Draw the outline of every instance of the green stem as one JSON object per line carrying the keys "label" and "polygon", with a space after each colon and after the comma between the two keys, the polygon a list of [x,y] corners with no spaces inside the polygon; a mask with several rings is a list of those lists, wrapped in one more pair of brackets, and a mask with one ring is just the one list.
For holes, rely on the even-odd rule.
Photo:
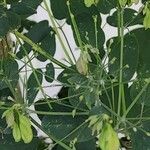
{"label": "green stem", "polygon": [[68,150],[72,150],[69,146],[64,143],[60,141],[55,137],[49,133],[46,133],[48,132],[44,129],[43,128],[40,124],[33,119],[31,118],[32,123],[34,124],[41,130],[46,134],[50,137],[49,138],[53,140],[65,149]]}
{"label": "green stem", "polygon": [[[38,78],[38,76],[36,72],[36,70],[33,65],[31,61],[30,62],[30,57],[29,57],[26,49],[22,44],[19,38],[16,36],[16,38],[23,49],[25,53],[30,65],[33,72],[33,74],[37,83],[39,88],[42,93],[42,94],[46,101],[46,96],[44,91]],[[49,102],[47,100],[47,103],[50,109],[51,108],[52,108]],[[26,85],[27,87],[29,86],[27,85]]]}
{"label": "green stem", "polygon": [[122,84],[122,105],[123,115],[126,111],[126,101],[125,97],[124,84]]}
{"label": "green stem", "polygon": [[80,48],[83,53],[84,50],[81,38],[80,33],[78,29],[78,27],[74,16],[71,11],[70,4],[69,0],[67,0],[67,4],[70,16],[73,27],[73,28],[75,32],[75,34],[77,38],[79,45]]}
{"label": "green stem", "polygon": [[[120,13],[120,17],[117,19],[120,19],[120,21],[118,20],[120,22],[120,26],[118,27],[119,29],[118,28],[119,33],[117,33],[121,35],[119,35],[120,39],[120,44],[121,42],[120,49],[120,63],[119,78],[119,89],[118,104],[118,116],[120,116],[121,110],[122,97],[123,81],[123,69],[122,71],[123,65],[123,61],[124,45],[124,20],[123,16],[124,8],[118,8],[118,10]],[[125,103],[124,101],[123,104]],[[123,107],[124,109],[124,106]]]}
{"label": "green stem", "polygon": [[48,53],[44,50],[38,45],[34,43],[34,42],[24,35],[20,33],[17,31],[15,31],[14,34],[18,37],[20,38],[31,46],[32,46],[32,47],[35,51],[39,53],[50,60],[54,63],[61,67],[65,69],[69,69],[69,67],[59,61],[54,58]]}
{"label": "green stem", "polygon": [[[40,111],[36,111],[29,109],[28,110],[29,112],[42,115],[47,115],[58,116],[62,115],[63,116],[72,116],[72,112],[48,112]],[[82,116],[89,115],[89,113],[87,112],[76,112],[76,115],[80,116],[84,115]]]}
{"label": "green stem", "polygon": [[94,17],[93,15],[95,29],[95,42],[96,40],[95,45],[98,50],[98,36],[97,23],[97,15],[95,15]]}
{"label": "green stem", "polygon": [[62,47],[64,51],[66,56],[67,56],[68,59],[71,64],[74,64],[70,56],[69,57],[69,53],[68,53],[63,41],[58,31],[57,27],[53,18],[53,16],[46,1],[47,0],[45,0],[43,1],[48,14],[51,22],[53,26],[53,28],[55,32]]}
{"label": "green stem", "polygon": [[[72,135],[77,131],[88,122],[84,122],[81,124],[67,135],[63,138],[60,140],[58,141],[64,141],[64,140]],[[56,142],[56,144],[57,144],[57,143]],[[54,143],[54,145],[55,145],[55,144]]]}
{"label": "green stem", "polygon": [[150,120],[150,117],[142,117],[138,118],[125,118],[128,120],[146,120],[144,121],[149,120]]}
{"label": "green stem", "polygon": [[124,115],[125,118],[127,115],[133,107],[137,102],[141,96],[148,86],[149,84],[149,82],[146,84],[145,85],[136,97],[131,104],[127,109],[125,114]]}

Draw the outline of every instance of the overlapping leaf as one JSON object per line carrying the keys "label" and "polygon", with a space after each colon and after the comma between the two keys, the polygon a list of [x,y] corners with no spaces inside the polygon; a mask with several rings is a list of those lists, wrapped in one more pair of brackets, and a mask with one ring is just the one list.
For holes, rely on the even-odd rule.
{"label": "overlapping leaf", "polygon": [[[52,55],[53,56],[55,52],[56,47],[55,38],[55,34],[51,27],[49,27],[48,23],[49,22],[45,20],[43,21],[42,21],[36,24],[30,29],[28,33],[25,34],[25,36],[26,36],[30,39],[35,43],[37,44],[44,50],[48,53]],[[20,50],[17,54],[18,57],[21,58],[25,56],[27,54],[32,50],[32,47],[26,43],[20,48]],[[37,59],[39,59],[41,61],[45,61],[48,59],[39,54],[37,54]]]}

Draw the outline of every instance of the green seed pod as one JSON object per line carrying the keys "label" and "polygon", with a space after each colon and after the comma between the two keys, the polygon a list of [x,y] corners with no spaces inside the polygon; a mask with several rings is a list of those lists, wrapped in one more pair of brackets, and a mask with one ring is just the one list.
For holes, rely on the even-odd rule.
{"label": "green seed pod", "polygon": [[15,121],[14,117],[14,113],[13,109],[9,109],[7,110],[3,113],[2,118],[6,117],[4,118],[6,118],[7,127],[12,127],[14,123],[14,119]]}
{"label": "green seed pod", "polygon": [[144,19],[143,24],[145,28],[146,29],[150,28],[150,3],[146,3],[145,8],[144,6],[143,14],[145,15]]}
{"label": "green seed pod", "polygon": [[111,124],[107,123],[105,123],[102,129],[102,131],[99,138],[99,145],[101,149],[102,150],[119,150],[119,146],[120,146],[119,140],[117,134],[112,127]]}
{"label": "green seed pod", "polygon": [[33,134],[30,121],[29,118],[23,115],[19,115],[19,125],[22,139],[24,142],[25,143],[30,143],[31,142],[33,138]]}
{"label": "green seed pod", "polygon": [[85,58],[84,58],[82,54],[81,54],[76,64],[76,69],[77,67],[78,72],[84,75],[86,75],[88,72],[88,60]]}
{"label": "green seed pod", "polygon": [[15,140],[15,142],[17,142],[21,141],[21,135],[19,127],[17,123],[14,123],[13,128],[13,136]]}
{"label": "green seed pod", "polygon": [[100,0],[84,0],[84,2],[86,6],[87,7],[91,7],[91,5],[94,5],[92,4],[97,5],[99,1]]}

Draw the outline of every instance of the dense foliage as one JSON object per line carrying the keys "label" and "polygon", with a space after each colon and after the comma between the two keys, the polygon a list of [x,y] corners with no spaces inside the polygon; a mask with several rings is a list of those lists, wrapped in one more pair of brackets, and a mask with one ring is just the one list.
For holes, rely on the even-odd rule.
{"label": "dense foliage", "polygon": [[[46,0],[0,0],[0,104],[0,114],[2,118],[0,121],[0,150],[14,150],[43,150],[51,147],[55,150],[67,149],[68,150],[94,150],[98,149],[105,150],[117,150],[123,147],[135,150],[150,150],[150,47],[150,0],[142,0],[139,11],[134,10],[131,6],[139,4],[140,0]],[[80,51],[80,55],[77,60],[74,55],[68,41],[64,42],[61,36],[65,35],[63,29],[58,20],[62,20],[72,28],[73,35],[77,46]],[[51,97],[44,92],[43,81],[47,81],[51,86],[54,80],[58,82],[62,87],[56,98]],[[52,26],[50,26],[48,20],[37,22],[30,20],[29,17],[37,13],[37,7],[41,7],[46,10],[49,16]],[[102,21],[118,30],[118,35],[107,40],[106,35],[102,26]],[[60,43],[66,56],[66,62],[64,63],[54,57],[56,50],[56,38]],[[54,143],[49,145],[45,143],[44,138],[38,138],[35,126],[44,132]],[[32,62],[33,58],[41,62],[48,62],[44,68],[35,68]],[[41,121],[41,124],[35,119],[30,116],[36,113]],[[24,79],[21,78],[22,69],[26,71]],[[56,73],[57,69],[63,69],[57,78]],[[43,96],[42,100],[37,98],[39,91]],[[30,68],[31,73],[28,77],[26,67]],[[123,133],[124,138],[119,139],[118,134]],[[10,37],[10,34],[16,38],[13,42]],[[19,67],[18,63],[23,63],[23,67]],[[106,20],[103,20],[102,15],[106,15]],[[23,86],[23,92],[19,87]]]}

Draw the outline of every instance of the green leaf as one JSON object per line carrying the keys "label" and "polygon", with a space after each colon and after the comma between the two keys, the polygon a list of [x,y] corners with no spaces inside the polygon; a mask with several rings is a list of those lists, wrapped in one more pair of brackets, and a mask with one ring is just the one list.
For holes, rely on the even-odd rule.
{"label": "green leaf", "polygon": [[0,139],[0,149],[3,150],[10,150],[8,149],[15,150],[30,150],[28,149],[32,150],[36,150],[38,146],[39,142],[39,139],[35,138],[30,142],[32,143],[27,144],[22,143],[24,142],[20,142],[16,143],[11,137],[11,136],[6,135],[5,134],[4,139]]}
{"label": "green leaf", "polygon": [[5,88],[1,90],[0,91],[0,100],[4,101],[7,100],[8,95],[9,96],[13,97],[12,93],[9,88]]}
{"label": "green leaf", "polygon": [[6,15],[4,16],[3,17],[0,13],[0,38],[1,38],[6,35],[9,29],[9,25],[8,20]]}
{"label": "green leaf", "polygon": [[104,14],[106,14],[110,13],[111,9],[115,8],[117,5],[117,1],[115,0],[100,0],[97,6],[99,11]]}
{"label": "green leaf", "polygon": [[130,32],[130,34],[134,34],[134,35],[136,38],[138,43],[139,49],[139,57],[138,66],[137,73],[139,78],[149,78],[150,74],[150,58],[149,60],[150,54],[149,48],[150,46],[150,30],[146,30],[143,28],[139,28],[141,29],[136,29]]}
{"label": "green leaf", "polygon": [[[45,38],[43,38],[39,44],[40,44],[40,47],[52,56],[54,56],[56,49],[55,34],[53,30],[51,29],[50,33],[48,35],[47,34]],[[40,54],[38,54],[37,57],[38,60],[42,61],[46,61],[47,59],[48,58],[44,58],[46,57]]]}
{"label": "green leaf", "polygon": [[[70,17],[70,16],[67,5],[66,4],[66,0],[50,0],[51,4],[51,8],[54,16],[55,18],[60,20],[65,18],[69,19]],[[84,1],[85,0],[71,0],[70,3],[71,10],[72,12],[75,16],[79,15],[83,13],[87,13],[91,16],[93,15],[93,11],[94,12],[97,10],[96,7],[89,8],[85,6]]]}
{"label": "green leaf", "polygon": [[0,70],[0,90],[1,90],[5,88],[9,87],[9,83],[14,89],[16,85],[17,85],[19,77],[18,72],[19,74],[18,68],[18,64],[15,60],[11,59],[6,59],[4,60],[0,60],[0,67],[1,65]]}
{"label": "green leaf", "polygon": [[136,127],[137,131],[135,131],[131,130],[131,138],[133,150],[150,150],[150,136],[146,135],[150,133],[150,121],[147,121],[142,124],[142,128],[146,131],[146,133],[142,131],[137,128]]}
{"label": "green leaf", "polygon": [[96,106],[92,107],[92,108],[89,113],[90,116],[97,115],[108,114],[109,116],[109,113],[102,105],[98,103]]}
{"label": "green leaf", "polygon": [[26,20],[21,20],[21,26],[18,31],[21,32],[23,32],[23,29],[26,29],[28,31],[37,23],[34,21],[30,21],[32,20],[24,19]]}
{"label": "green leaf", "polygon": [[12,4],[10,10],[16,13],[22,17],[22,18],[26,18],[35,13],[36,13],[36,10],[38,6],[39,6],[42,1],[43,0],[33,0],[35,1],[27,0],[22,0],[22,1],[15,3],[16,2],[12,3],[10,4]]}
{"label": "green leaf", "polygon": [[65,137],[69,134],[74,130],[77,128],[78,128],[74,133],[70,135],[62,141],[67,142],[69,142],[77,138],[78,142],[82,142],[87,141],[93,138],[91,134],[92,134],[90,129],[88,128],[88,124],[86,123],[80,127],[79,126],[88,118],[84,116],[75,116],[75,118],[74,118],[71,116],[65,116],[62,115],[58,116],[45,116],[42,121],[42,125],[45,130],[53,136],[59,140],[60,140]]}
{"label": "green leaf", "polygon": [[[75,17],[75,18],[79,32],[80,33],[81,39],[83,43],[87,43],[89,44],[94,48],[96,48],[96,34],[95,34],[97,31],[97,39],[98,47],[101,58],[103,57],[105,53],[103,49],[103,45],[105,41],[105,35],[102,29],[101,28],[101,16],[97,13],[94,14],[97,19],[97,23],[94,23],[94,19],[92,15],[91,17],[88,13],[83,13],[79,15]],[[79,43],[78,43],[76,35],[74,30],[73,28],[75,40],[77,45],[79,46]],[[96,31],[95,29],[95,25],[97,26]]]}
{"label": "green leaf", "polygon": [[[115,83],[107,87],[111,87],[108,89],[103,91],[102,95],[100,95],[100,99],[104,105],[105,105],[111,109],[112,109],[116,112],[117,112],[118,104],[119,88],[119,83]],[[122,85],[124,86],[125,101],[129,101],[130,97],[130,91],[127,84]],[[122,110],[121,111],[122,113]],[[108,115],[108,112],[107,113]]]}
{"label": "green leaf", "polygon": [[[61,112],[72,112],[72,108],[62,104],[65,104],[70,105],[67,101],[67,100],[62,102],[50,103],[53,105],[51,105],[52,107],[51,112],[59,112],[60,114],[60,115],[55,116],[51,115],[44,116],[42,120],[42,125],[45,130],[53,136],[59,140],[65,137],[66,136],[76,128],[83,123],[84,123],[83,126],[79,127],[76,131],[65,139],[62,141],[67,142],[69,142],[77,137],[79,143],[80,142],[81,142],[89,140],[93,138],[91,134],[91,130],[87,127],[88,125],[89,124],[83,122],[87,119],[87,116],[75,116],[73,119],[72,115],[66,116],[67,115],[62,115],[61,116]],[[48,105],[46,103],[45,105],[41,105],[41,108],[40,105],[37,107],[35,108],[39,110],[49,111]],[[84,134],[82,133],[84,130]],[[43,109],[46,108],[46,110]],[[55,99],[54,100],[55,102]]]}
{"label": "green leaf", "polygon": [[50,63],[46,65],[46,69],[45,76],[46,81],[51,83],[52,82],[54,81],[55,74],[55,70],[53,65],[54,64]]}
{"label": "green leaf", "polygon": [[[63,103],[59,102],[55,102],[56,99],[45,99],[47,100],[43,99],[38,101],[35,103],[35,109],[36,111],[49,112],[70,112],[73,110],[69,107],[67,107],[62,104],[68,104],[68,105],[70,104],[66,101],[68,100],[61,102]],[[42,115],[38,114],[38,116],[42,121],[42,118],[46,115]],[[48,102],[52,102],[53,103],[49,103],[51,104],[51,108],[49,107]]]}
{"label": "green leaf", "polygon": [[73,75],[77,74],[77,72],[75,66],[70,66],[72,67],[69,67],[61,72],[57,78],[58,81],[64,83],[65,84],[69,84],[68,79],[72,77]]}
{"label": "green leaf", "polygon": [[[38,93],[40,87],[38,87],[42,85],[43,74],[42,76],[42,70],[38,69],[37,69],[33,72],[32,73],[29,78],[27,82],[27,99],[29,104],[31,104],[35,101],[34,100],[36,97]],[[36,73],[36,77],[35,75]]]}
{"label": "green leaf", "polygon": [[[143,78],[141,79],[136,80],[138,81],[133,82],[132,86],[131,84],[130,94],[132,99],[133,99],[139,94],[142,89],[146,84],[145,79]],[[141,104],[141,103],[146,106],[150,106],[150,85],[148,85],[148,86],[144,92],[142,94],[137,102],[137,103]]]}
{"label": "green leaf", "polygon": [[70,97],[69,100],[70,104],[76,108],[76,109],[80,108],[81,109],[88,109],[86,103],[84,95],[85,94],[81,92],[84,92],[84,89],[81,88],[79,89],[78,90],[73,88],[69,88],[68,93],[68,97]]}
{"label": "green leaf", "polygon": [[0,12],[0,38],[4,37],[10,30],[16,29],[20,26],[21,22],[20,18],[17,14],[10,11],[8,11],[3,8]]}
{"label": "green leaf", "polygon": [[19,0],[6,0],[6,3],[9,4],[17,3]]}
{"label": "green leaf", "polygon": [[66,18],[68,15],[68,10],[67,12],[68,9],[66,3],[66,1],[64,0],[50,0],[51,6],[52,11],[55,18],[60,20]]}
{"label": "green leaf", "polygon": [[[53,56],[55,52],[56,49],[55,36],[54,32],[50,26],[49,28],[48,21],[44,20],[45,21],[42,21],[36,24],[30,29],[28,33],[27,33],[24,35],[31,39],[34,43],[38,44],[42,49],[43,47],[43,51],[44,49],[45,51]],[[28,54],[32,49],[32,47],[26,43],[20,48],[20,50],[17,54],[18,57],[21,58],[25,56],[26,55],[23,48],[23,46]],[[37,58],[41,61],[46,61],[47,59],[39,54],[37,54]]]}
{"label": "green leaf", "polygon": [[9,30],[13,30],[19,28],[21,24],[21,20],[20,16],[13,12],[9,11],[7,11],[8,22],[9,26]]}
{"label": "green leaf", "polygon": [[[126,8],[124,10],[124,26],[126,27],[134,25],[141,24],[143,23],[143,15],[140,13],[139,15],[134,9]],[[112,15],[107,17],[107,23],[108,23],[112,26],[116,27],[118,26],[117,11],[115,11]]]}
{"label": "green leaf", "polygon": [[[78,108],[79,107],[83,108],[87,108],[87,106],[90,110],[92,106],[98,98],[98,96],[93,89],[95,88],[91,86],[93,86],[92,83],[90,83],[86,77],[80,74],[76,74],[78,75],[75,75],[68,79],[69,83],[75,87],[73,88],[69,88],[68,95],[70,97],[69,100],[72,105]],[[71,97],[75,95],[76,95],[75,97]]]}
{"label": "green leaf", "polygon": [[[125,35],[124,40],[123,60],[123,68],[121,68],[123,73],[123,81],[129,81],[133,76],[137,68],[139,55],[139,49],[137,40],[135,35],[130,33],[130,34]],[[120,39],[118,38],[113,38],[113,43],[112,43],[110,48],[111,50],[109,56],[109,70],[110,72],[113,76],[118,78],[119,77],[120,65]],[[112,60],[116,60],[114,61],[112,63]]]}

